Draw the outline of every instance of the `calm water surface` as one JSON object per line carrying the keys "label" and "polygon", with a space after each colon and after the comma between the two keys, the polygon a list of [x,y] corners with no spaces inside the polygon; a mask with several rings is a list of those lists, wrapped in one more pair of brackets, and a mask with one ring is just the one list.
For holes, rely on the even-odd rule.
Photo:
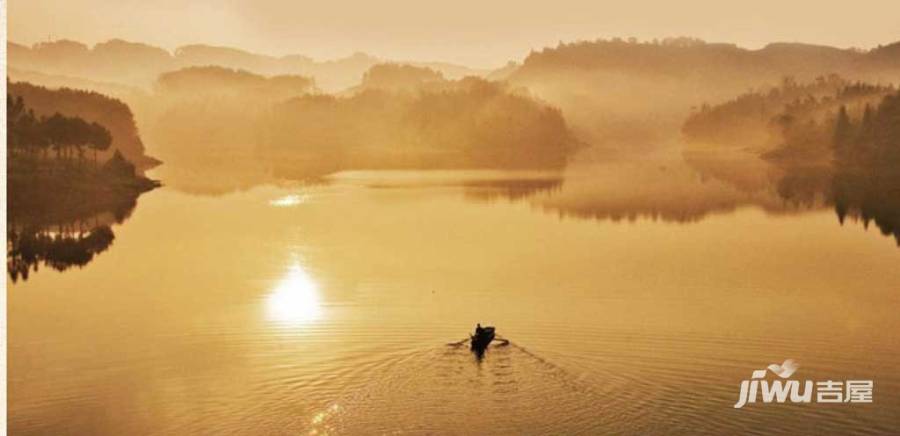
{"label": "calm water surface", "polygon": [[[316,186],[265,186],[214,196],[197,196],[166,187],[142,196],[130,220],[115,226],[114,245],[85,266],[61,273],[45,268],[9,288],[9,423],[14,434],[204,434],[399,433],[586,434],[889,433],[900,428],[900,250],[894,240],[852,221],[841,225],[828,207],[786,212],[778,202],[697,178],[675,167],[647,171],[629,168],[593,170],[559,185],[534,174],[511,186],[497,186],[503,175],[438,173],[353,173]],[[801,362],[796,378],[816,380],[874,379],[874,404],[755,405],[735,410],[739,383],[754,370],[788,358]],[[477,321],[493,324],[513,344],[491,350],[479,364],[466,349],[445,345],[464,338]],[[631,192],[612,182],[623,178],[642,180]]]}

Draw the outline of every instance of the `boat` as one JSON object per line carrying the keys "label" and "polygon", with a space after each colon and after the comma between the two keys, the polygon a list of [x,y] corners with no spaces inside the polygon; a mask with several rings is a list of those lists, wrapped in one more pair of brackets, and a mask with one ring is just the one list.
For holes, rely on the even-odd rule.
{"label": "boat", "polygon": [[490,326],[486,327],[481,327],[480,324],[476,327],[475,334],[470,335],[471,349],[477,356],[481,357],[489,345],[495,337],[495,328]]}

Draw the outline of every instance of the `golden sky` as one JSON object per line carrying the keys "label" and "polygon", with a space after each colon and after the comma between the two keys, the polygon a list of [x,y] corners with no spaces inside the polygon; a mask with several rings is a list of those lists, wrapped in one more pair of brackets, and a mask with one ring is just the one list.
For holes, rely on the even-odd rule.
{"label": "golden sky", "polygon": [[507,0],[455,0],[451,1],[399,0],[328,0],[322,1],[252,0],[8,0],[9,40],[30,44],[40,40],[70,38],[91,44],[116,37],[155,44],[172,50],[179,45],[198,42],[233,46],[269,54],[299,53],[319,58],[332,58],[360,51],[400,60],[442,60],[484,67],[496,66],[510,59],[522,59],[530,49],[554,45],[559,41],[618,36],[645,39],[670,36],[695,36],[711,41],[733,42],[753,49],[771,41],[794,41],[865,48],[900,40],[900,0],[862,0],[851,2],[799,0],[714,1],[704,0],[557,0],[553,1]]}

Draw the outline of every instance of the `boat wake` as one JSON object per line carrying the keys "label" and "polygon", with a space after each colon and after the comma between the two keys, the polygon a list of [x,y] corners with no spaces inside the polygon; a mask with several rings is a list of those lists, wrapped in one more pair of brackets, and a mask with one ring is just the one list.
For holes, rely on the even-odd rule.
{"label": "boat wake", "polygon": [[567,371],[515,344],[491,346],[485,359],[479,360],[464,346],[468,338],[444,347],[414,352],[380,367],[379,371],[369,374],[367,383],[342,396],[329,407],[325,417],[315,424],[325,430],[340,433],[365,433],[412,432],[439,433],[455,427],[462,433],[594,433],[603,427],[601,398],[592,388]]}

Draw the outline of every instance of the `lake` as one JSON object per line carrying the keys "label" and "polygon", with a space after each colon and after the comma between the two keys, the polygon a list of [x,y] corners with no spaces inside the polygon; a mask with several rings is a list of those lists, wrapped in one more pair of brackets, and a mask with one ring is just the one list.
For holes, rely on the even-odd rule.
{"label": "lake", "polygon": [[[286,183],[263,184],[211,195],[189,193],[172,184],[143,195],[128,219],[112,226],[114,242],[88,264],[59,272],[45,266],[9,287],[9,426],[14,434],[323,434],[332,433],[649,434],[890,433],[900,427],[900,292],[900,250],[895,239],[854,219],[841,220],[827,203],[783,199],[760,178],[702,172],[678,159],[576,165],[563,174],[435,171],[347,172],[314,184]],[[873,404],[752,404],[736,410],[740,383],[756,370],[789,358],[800,363],[795,380],[874,380]],[[480,362],[463,346],[447,345],[465,339],[477,322],[492,325],[511,345],[491,347]]]}

